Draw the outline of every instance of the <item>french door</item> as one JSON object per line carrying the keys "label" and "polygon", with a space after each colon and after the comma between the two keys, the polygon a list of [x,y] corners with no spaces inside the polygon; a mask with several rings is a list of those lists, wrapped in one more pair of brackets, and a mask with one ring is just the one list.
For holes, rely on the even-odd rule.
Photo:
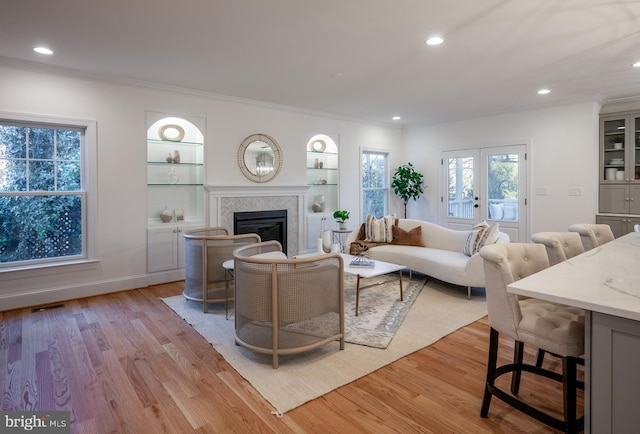
{"label": "french door", "polygon": [[469,230],[480,221],[485,220],[490,223],[498,223],[501,231],[507,233],[513,242],[526,242],[527,238],[526,186],[527,180],[526,145],[518,145],[450,151],[444,151],[442,159],[443,190],[441,200],[444,226],[459,230]]}

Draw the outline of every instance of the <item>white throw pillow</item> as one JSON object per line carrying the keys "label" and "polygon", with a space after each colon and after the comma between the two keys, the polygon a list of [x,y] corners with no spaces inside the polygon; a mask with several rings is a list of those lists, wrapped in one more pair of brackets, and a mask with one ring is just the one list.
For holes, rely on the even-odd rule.
{"label": "white throw pillow", "polygon": [[378,219],[369,214],[366,218],[365,225],[365,242],[387,243],[391,242],[393,238],[393,231],[392,227],[395,222],[395,213]]}
{"label": "white throw pillow", "polygon": [[504,220],[517,220],[517,205],[515,204],[509,204],[505,203],[504,206]]}
{"label": "white throw pillow", "polygon": [[499,226],[497,223],[490,225],[484,220],[473,227],[472,231],[469,234],[465,245],[464,252],[467,256],[471,256],[479,251],[484,245],[493,244],[499,239]]}
{"label": "white throw pillow", "polygon": [[489,205],[490,211],[490,218],[492,219],[499,220],[503,219],[504,213],[504,208],[502,203],[497,203],[499,204],[491,204]]}

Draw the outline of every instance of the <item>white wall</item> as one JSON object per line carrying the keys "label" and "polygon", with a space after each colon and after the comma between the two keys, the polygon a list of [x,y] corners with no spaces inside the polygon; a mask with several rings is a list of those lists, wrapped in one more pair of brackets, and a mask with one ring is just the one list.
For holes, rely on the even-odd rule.
{"label": "white wall", "polygon": [[340,166],[340,207],[359,216],[359,147],[393,149],[401,147],[401,129],[368,124],[305,112],[220,98],[204,95],[100,81],[4,67],[0,67],[0,112],[39,115],[92,120],[97,121],[98,199],[97,248],[99,263],[95,269],[43,275],[0,273],[0,310],[56,301],[146,285],[146,175],[145,110],[150,110],[206,118],[206,184],[220,186],[256,185],[243,177],[237,165],[236,152],[243,139],[250,134],[265,133],[276,139],[282,148],[284,159],[282,171],[270,186],[301,186],[306,184],[306,144],[314,134],[323,133],[339,137]]}
{"label": "white wall", "polygon": [[[529,143],[529,186],[528,190],[529,234],[541,231],[564,231],[570,224],[580,222],[594,222],[597,209],[598,183],[598,113],[601,107],[595,103],[586,102],[535,110],[518,112],[435,125],[408,128],[403,131],[404,150],[409,159],[424,174],[427,187],[425,196],[415,203],[411,203],[411,215],[437,223],[440,217],[441,171],[440,158],[443,150],[466,149],[484,146]],[[569,196],[568,189],[582,187],[583,196]],[[547,187],[550,192],[547,196],[531,194],[541,187]]]}

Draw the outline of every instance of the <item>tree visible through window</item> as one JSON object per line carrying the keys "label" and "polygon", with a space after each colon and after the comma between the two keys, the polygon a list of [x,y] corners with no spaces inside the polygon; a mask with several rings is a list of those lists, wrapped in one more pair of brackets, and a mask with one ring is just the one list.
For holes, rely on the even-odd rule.
{"label": "tree visible through window", "polygon": [[0,261],[3,265],[31,261],[38,261],[84,256],[83,228],[85,193],[82,183],[82,152],[83,130],[67,127],[63,128],[40,125],[9,123],[2,121],[0,125]]}
{"label": "tree visible through window", "polygon": [[387,153],[366,151],[363,151],[361,163],[362,183],[362,222],[366,219],[367,213],[378,217],[387,215],[388,203]]}

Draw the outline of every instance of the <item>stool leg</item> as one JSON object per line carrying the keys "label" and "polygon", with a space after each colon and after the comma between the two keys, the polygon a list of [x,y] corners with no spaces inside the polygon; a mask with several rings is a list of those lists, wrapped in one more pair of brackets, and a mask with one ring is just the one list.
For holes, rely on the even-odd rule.
{"label": "stool leg", "polygon": [[514,360],[513,362],[516,366],[516,370],[513,371],[512,375],[511,390],[514,395],[518,395],[522,370],[521,369],[522,364],[523,360],[524,347],[524,343],[516,340],[514,348]]}
{"label": "stool leg", "polygon": [[573,357],[562,357],[563,373],[563,385],[564,407],[564,419],[568,433],[574,433],[578,432],[577,421],[577,395],[577,359]]}
{"label": "stool leg", "polygon": [[495,379],[497,360],[498,351],[499,333],[491,327],[490,332],[490,340],[488,356],[486,381],[484,394],[481,411],[481,417],[487,418],[492,395],[489,390],[489,386],[493,386]]}

